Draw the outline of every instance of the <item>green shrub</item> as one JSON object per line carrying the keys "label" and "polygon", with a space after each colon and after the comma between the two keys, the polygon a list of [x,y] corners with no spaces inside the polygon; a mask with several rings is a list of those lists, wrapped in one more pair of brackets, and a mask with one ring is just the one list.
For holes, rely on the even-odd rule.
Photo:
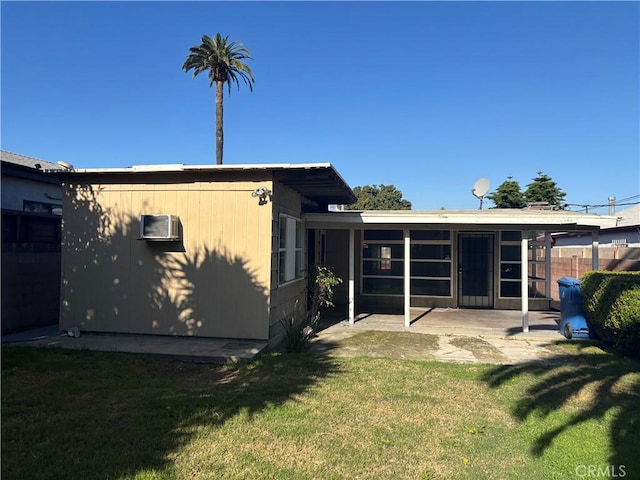
{"label": "green shrub", "polygon": [[640,356],[640,285],[636,285],[622,293],[615,302],[605,326],[613,334],[615,346],[624,352],[636,356]]}
{"label": "green shrub", "polygon": [[[300,352],[304,351],[311,340],[316,334],[316,330],[320,315],[320,309],[323,307],[333,307],[333,288],[342,283],[342,279],[336,276],[331,267],[321,266],[314,266],[309,277],[310,309],[305,315],[298,315],[298,304],[297,300],[294,309],[290,315],[286,315],[281,321],[284,335],[281,346],[285,352],[292,353]],[[301,320],[298,320],[299,317],[305,317]]]}
{"label": "green shrub", "polygon": [[580,293],[583,300],[583,305],[586,315],[588,324],[592,337],[606,339],[607,333],[604,328],[604,322],[611,307],[611,301],[607,306],[606,298],[611,297],[608,293],[611,289],[611,284],[612,276],[600,271],[591,271],[583,275],[580,282]]}
{"label": "green shrub", "polygon": [[329,307],[333,307],[333,289],[342,283],[342,279],[334,274],[332,267],[316,265],[312,267],[309,277],[309,284],[310,302],[311,306],[310,313],[312,322],[316,323],[320,316],[320,309],[324,306]]}
{"label": "green shrub", "polygon": [[640,349],[640,272],[615,272],[594,271],[584,274],[581,280],[580,291],[583,301],[589,328],[597,337],[613,344],[627,353],[638,354]]}

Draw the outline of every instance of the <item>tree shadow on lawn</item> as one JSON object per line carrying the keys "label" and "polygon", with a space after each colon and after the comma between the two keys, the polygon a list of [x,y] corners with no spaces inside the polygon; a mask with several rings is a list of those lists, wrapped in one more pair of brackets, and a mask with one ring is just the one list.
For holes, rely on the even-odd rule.
{"label": "tree shadow on lawn", "polygon": [[482,378],[492,387],[497,388],[522,375],[532,375],[538,380],[526,390],[526,395],[517,401],[512,412],[518,420],[523,421],[534,415],[547,416],[554,411],[568,406],[569,401],[590,390],[589,401],[580,402],[581,406],[566,422],[540,435],[532,446],[531,453],[538,457],[542,456],[558,436],[569,429],[591,420],[608,422],[607,418],[611,417],[609,434],[610,452],[609,463],[617,467],[624,465],[627,473],[640,475],[640,379],[640,362],[619,356],[614,352],[603,353],[587,342],[576,343],[577,352],[554,357],[553,363],[543,362],[532,362],[494,367]]}
{"label": "tree shadow on lawn", "polygon": [[[187,445],[200,435],[208,435],[238,415],[251,417],[262,411],[295,399],[323,379],[339,373],[339,367],[330,357],[319,355],[265,355],[249,363],[217,365],[189,363],[128,354],[52,350],[27,347],[3,347],[2,378],[2,474],[3,478],[84,479],[143,478],[182,477],[185,470],[173,470],[175,459],[182,456]],[[185,462],[199,468],[198,459],[186,458]],[[234,452],[234,445],[228,445],[228,452]]]}

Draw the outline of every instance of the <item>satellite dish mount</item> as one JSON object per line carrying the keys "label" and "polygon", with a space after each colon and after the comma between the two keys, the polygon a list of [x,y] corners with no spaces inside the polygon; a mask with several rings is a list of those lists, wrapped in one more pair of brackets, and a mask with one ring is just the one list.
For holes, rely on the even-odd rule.
{"label": "satellite dish mount", "polygon": [[481,178],[476,181],[472,190],[472,194],[480,200],[480,204],[479,209],[482,210],[483,203],[483,199],[489,190],[490,186],[490,181],[486,178]]}

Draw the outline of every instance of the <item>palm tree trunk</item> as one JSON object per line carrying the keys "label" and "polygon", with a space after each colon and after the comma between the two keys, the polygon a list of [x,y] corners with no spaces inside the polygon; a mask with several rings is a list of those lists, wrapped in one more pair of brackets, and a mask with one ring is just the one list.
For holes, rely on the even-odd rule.
{"label": "palm tree trunk", "polygon": [[223,86],[224,82],[218,80],[216,83],[216,160],[217,164],[223,164],[223,142],[224,144],[223,136]]}

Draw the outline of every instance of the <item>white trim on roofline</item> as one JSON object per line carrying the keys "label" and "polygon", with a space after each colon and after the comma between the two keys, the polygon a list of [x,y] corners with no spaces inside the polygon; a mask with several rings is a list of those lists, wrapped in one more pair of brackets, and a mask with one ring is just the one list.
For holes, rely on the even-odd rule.
{"label": "white trim on roofline", "polygon": [[309,228],[346,228],[350,227],[363,228],[387,225],[466,225],[480,226],[484,225],[512,227],[517,226],[538,226],[546,228],[557,228],[561,226],[576,228],[608,228],[615,227],[617,222],[617,216],[606,216],[565,211],[554,211],[507,209],[491,209],[487,210],[446,210],[424,211],[411,210],[389,211],[354,211],[319,213],[311,213],[303,215]]}
{"label": "white trim on roofline", "polygon": [[316,163],[300,164],[284,163],[282,164],[248,164],[196,165],[174,164],[162,164],[134,165],[130,167],[100,168],[73,169],[72,173],[95,173],[99,174],[104,173],[156,173],[182,171],[186,172],[193,171],[212,171],[225,170],[229,171],[238,170],[292,170],[315,169],[325,169],[329,168],[335,170],[331,163]]}

